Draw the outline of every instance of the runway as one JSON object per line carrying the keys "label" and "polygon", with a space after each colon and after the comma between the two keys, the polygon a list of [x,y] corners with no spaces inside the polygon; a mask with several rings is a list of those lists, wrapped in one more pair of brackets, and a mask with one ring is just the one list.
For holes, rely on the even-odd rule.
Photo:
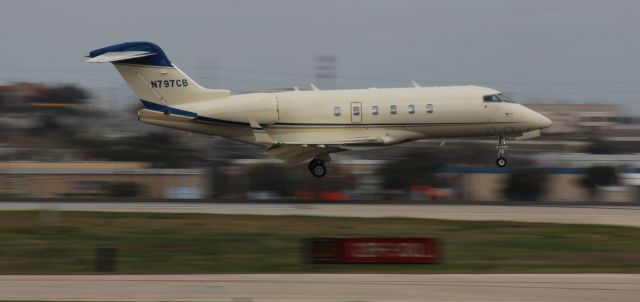
{"label": "runway", "polygon": [[0,300],[65,301],[245,301],[259,302],[308,301],[314,302],[337,301],[499,301],[636,301],[640,293],[640,275],[625,274],[482,274],[418,275],[360,274],[262,274],[222,275],[95,275],[63,276],[23,275],[0,276]]}
{"label": "runway", "polygon": [[456,220],[491,221],[510,221],[583,224],[616,225],[640,227],[640,206],[574,206],[490,205],[474,205],[384,204],[334,204],[306,203],[302,204],[288,203],[211,203],[177,202],[170,203],[154,202],[133,202],[0,202],[0,211],[17,210],[41,210],[119,212],[189,213],[229,214],[274,215],[303,215],[349,217],[393,217],[424,218]]}

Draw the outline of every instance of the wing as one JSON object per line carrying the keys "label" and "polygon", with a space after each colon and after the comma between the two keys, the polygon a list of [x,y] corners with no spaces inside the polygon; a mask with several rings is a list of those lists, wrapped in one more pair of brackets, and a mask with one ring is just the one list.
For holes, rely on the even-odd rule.
{"label": "wing", "polygon": [[359,137],[340,141],[312,141],[306,142],[302,141],[298,142],[282,142],[271,145],[267,150],[267,154],[275,158],[292,163],[296,163],[311,158],[325,156],[331,153],[340,152],[360,147],[376,147],[383,146],[384,142],[382,138],[372,137]]}
{"label": "wing", "polygon": [[380,137],[355,137],[344,140],[336,141],[306,141],[284,142],[278,143],[284,145],[298,145],[306,147],[312,146],[325,147],[331,147],[349,149],[351,148],[362,147],[382,146],[386,142]]}
{"label": "wing", "polygon": [[331,153],[345,151],[345,149],[338,148],[332,147],[328,147],[296,145],[273,145],[267,149],[266,153],[270,156],[284,161],[290,163],[297,163],[311,158],[325,156]]}

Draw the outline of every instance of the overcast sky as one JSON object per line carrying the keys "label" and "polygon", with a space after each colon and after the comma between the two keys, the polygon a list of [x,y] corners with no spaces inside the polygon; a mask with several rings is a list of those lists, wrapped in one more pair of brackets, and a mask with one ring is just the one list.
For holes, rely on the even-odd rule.
{"label": "overcast sky", "polygon": [[527,103],[611,103],[623,105],[635,115],[640,115],[640,1],[590,1],[586,0],[522,1],[509,0],[377,1],[265,1],[157,1],[17,0],[0,2],[0,82],[23,81],[43,81],[51,83],[77,83],[93,91],[98,99],[105,102],[112,98],[135,100],[115,70],[109,65],[84,63],[83,56],[93,49],[121,42],[144,40],[159,44],[173,62],[201,84],[213,88],[228,88],[234,92],[308,85],[315,81],[314,58],[319,55],[335,55],[337,72],[336,87],[342,88],[390,87],[409,86],[412,79],[423,85],[480,84],[506,92]]}

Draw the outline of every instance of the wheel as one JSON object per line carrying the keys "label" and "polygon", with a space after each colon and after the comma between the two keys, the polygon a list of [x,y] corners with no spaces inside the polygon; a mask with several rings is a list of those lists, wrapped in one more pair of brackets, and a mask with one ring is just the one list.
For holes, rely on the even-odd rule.
{"label": "wheel", "polygon": [[319,161],[311,161],[309,165],[309,169],[311,173],[314,177],[320,178],[326,175],[326,169],[325,164]]}
{"label": "wheel", "polygon": [[319,163],[317,159],[311,159],[313,160],[309,161],[308,166],[309,171],[313,174],[313,170],[315,166]]}
{"label": "wheel", "polygon": [[498,159],[496,161],[497,166],[501,167],[505,167],[507,164],[507,160],[503,157],[498,157]]}

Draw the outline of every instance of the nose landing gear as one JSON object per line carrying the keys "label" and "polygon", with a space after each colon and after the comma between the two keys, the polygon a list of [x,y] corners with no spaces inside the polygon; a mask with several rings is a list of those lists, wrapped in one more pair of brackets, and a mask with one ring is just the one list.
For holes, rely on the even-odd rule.
{"label": "nose landing gear", "polygon": [[507,161],[506,158],[502,157],[498,157],[496,161],[497,166],[500,167],[504,167],[507,165]]}
{"label": "nose landing gear", "polygon": [[308,167],[309,170],[311,174],[315,177],[320,178],[325,176],[326,172],[326,166],[324,165],[324,161],[316,158],[314,158],[309,162]]}
{"label": "nose landing gear", "polygon": [[509,148],[508,147],[506,141],[506,137],[504,136],[500,136],[496,147],[498,150],[498,156],[496,162],[497,166],[500,167],[505,167],[507,164],[507,160],[503,156],[505,152],[505,149]]}

